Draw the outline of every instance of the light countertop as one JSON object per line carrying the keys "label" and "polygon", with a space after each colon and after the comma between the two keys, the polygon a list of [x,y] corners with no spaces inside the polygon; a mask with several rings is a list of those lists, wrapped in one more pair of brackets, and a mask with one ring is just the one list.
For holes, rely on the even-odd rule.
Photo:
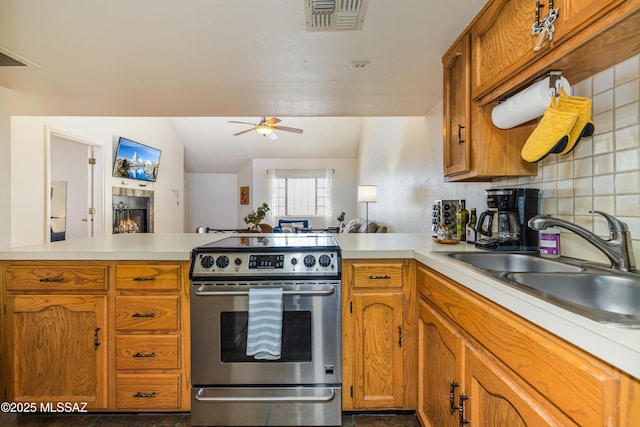
{"label": "light countertop", "polygon": [[[404,233],[384,233],[380,234],[334,234],[341,248],[343,259],[366,258],[412,258],[449,277],[464,286],[626,372],[640,379],[640,330],[620,328],[603,325],[575,314],[499,282],[438,252],[445,251],[479,251],[474,246],[463,243],[448,245],[435,243],[430,234]],[[140,234],[107,236],[50,243],[46,244],[0,250],[0,260],[166,260],[189,261],[192,248],[226,237],[223,233],[202,234],[190,233],[170,234]]]}

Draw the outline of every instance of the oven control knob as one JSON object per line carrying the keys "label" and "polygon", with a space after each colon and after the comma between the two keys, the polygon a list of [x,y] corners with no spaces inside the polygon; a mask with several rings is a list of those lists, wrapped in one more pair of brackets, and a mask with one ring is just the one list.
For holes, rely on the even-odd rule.
{"label": "oven control knob", "polygon": [[319,263],[321,267],[326,267],[330,266],[331,262],[331,258],[328,255],[324,254],[325,255],[321,255],[319,259]]}
{"label": "oven control knob", "polygon": [[216,263],[217,267],[222,268],[224,268],[228,266],[229,264],[229,260],[228,256],[224,255],[217,257]]}
{"label": "oven control knob", "polygon": [[236,258],[235,258],[234,262],[236,266],[240,266],[242,263],[242,259],[238,257]]}
{"label": "oven control knob", "polygon": [[201,266],[206,269],[211,268],[214,264],[214,260],[212,256],[207,256],[209,255],[202,257],[201,262]]}
{"label": "oven control knob", "polygon": [[316,262],[315,256],[309,254],[305,256],[303,261],[305,266],[309,268],[314,266]]}
{"label": "oven control knob", "polygon": [[291,261],[291,264],[295,266],[296,264],[297,266],[298,261],[296,257],[292,257],[290,263]]}

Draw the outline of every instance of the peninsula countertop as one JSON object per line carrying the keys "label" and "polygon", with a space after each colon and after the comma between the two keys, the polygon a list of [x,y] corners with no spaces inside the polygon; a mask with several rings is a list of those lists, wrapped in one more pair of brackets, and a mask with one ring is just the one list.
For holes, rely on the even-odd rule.
{"label": "peninsula countertop", "polygon": [[[640,378],[640,330],[606,326],[575,314],[530,295],[505,285],[486,275],[446,256],[441,252],[460,251],[479,251],[472,245],[465,244],[445,245],[436,243],[428,233],[383,233],[379,234],[334,234],[341,248],[343,259],[367,258],[371,259],[394,258],[412,258],[449,277],[464,286],[618,368],[636,378]],[[192,248],[230,236],[222,233],[201,234],[191,233],[159,234],[161,233],[104,236],[0,250],[0,260],[160,260],[189,261]]]}

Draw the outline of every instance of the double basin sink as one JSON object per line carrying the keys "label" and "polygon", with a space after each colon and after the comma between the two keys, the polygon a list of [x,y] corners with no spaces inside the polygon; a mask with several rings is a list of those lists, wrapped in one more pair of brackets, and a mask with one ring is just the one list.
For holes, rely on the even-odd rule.
{"label": "double basin sink", "polygon": [[525,292],[567,310],[595,321],[612,326],[640,329],[640,274],[620,272],[604,267],[592,266],[575,259],[562,257],[557,259],[543,258],[534,253],[478,252],[442,252],[440,253],[491,276],[502,283]]}

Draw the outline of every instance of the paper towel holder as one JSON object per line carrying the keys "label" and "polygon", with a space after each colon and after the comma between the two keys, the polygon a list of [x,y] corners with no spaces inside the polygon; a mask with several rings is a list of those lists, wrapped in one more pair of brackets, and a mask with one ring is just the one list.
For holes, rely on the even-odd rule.
{"label": "paper towel holder", "polygon": [[549,96],[560,96],[560,90],[563,85],[561,80],[562,74],[562,70],[550,70],[544,75],[550,77],[549,82]]}

